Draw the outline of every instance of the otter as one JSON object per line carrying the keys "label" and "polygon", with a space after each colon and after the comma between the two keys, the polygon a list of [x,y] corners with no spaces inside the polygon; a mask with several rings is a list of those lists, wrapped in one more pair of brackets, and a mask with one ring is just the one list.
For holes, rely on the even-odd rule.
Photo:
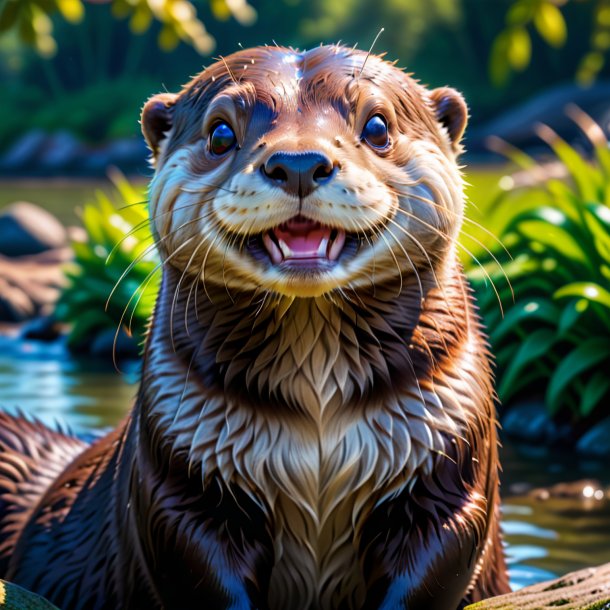
{"label": "otter", "polygon": [[145,344],[141,385],[132,411],[116,430],[90,445],[32,421],[0,416],[0,576],[42,595],[62,609],[399,609],[453,610],[469,602],[508,591],[498,515],[498,448],[490,352],[455,250],[465,204],[458,160],[468,112],[461,94],[448,87],[430,90],[383,58],[335,44],[301,52],[290,48],[264,47],[240,51],[209,66],[178,93],[153,96],[143,107],[141,123],[155,169],[149,192],[150,219],[163,267],[161,287]]}

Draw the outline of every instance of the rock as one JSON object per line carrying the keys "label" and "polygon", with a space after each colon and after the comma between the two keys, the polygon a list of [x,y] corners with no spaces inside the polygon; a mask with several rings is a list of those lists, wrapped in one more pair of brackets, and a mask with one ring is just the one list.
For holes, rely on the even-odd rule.
{"label": "rock", "polygon": [[576,446],[578,453],[584,456],[602,459],[606,459],[610,457],[610,418],[606,418],[594,426],[580,438]]}
{"label": "rock", "polygon": [[80,158],[83,152],[83,147],[75,137],[70,133],[66,131],[59,131],[49,136],[46,141],[43,149],[38,159],[38,164],[40,168],[47,170],[67,169],[71,165]]}
{"label": "rock", "polygon": [[7,170],[14,170],[37,163],[38,156],[44,147],[47,140],[47,136],[42,130],[34,130],[27,133],[20,138],[13,144],[2,158],[0,162],[0,168]]}
{"label": "rock", "polygon": [[112,160],[112,164],[120,166],[126,165],[140,167],[145,165],[149,152],[142,138],[133,138],[129,139],[123,139],[117,140],[108,145],[107,149],[107,153]]}
{"label": "rock", "polygon": [[533,153],[544,151],[548,152],[548,148],[536,133],[536,126],[541,123],[549,126],[570,143],[590,147],[579,128],[566,114],[566,107],[570,104],[574,104],[589,115],[606,130],[610,116],[610,83],[599,82],[586,88],[575,84],[560,85],[544,91],[526,102],[504,113],[486,124],[469,130],[466,142],[467,153],[473,158],[483,154],[490,160],[498,160],[502,157],[490,158],[489,138],[495,135],[515,146]]}
{"label": "rock", "polygon": [[504,595],[467,606],[464,610],[552,610],[559,607],[565,610],[604,610],[610,607],[610,564],[605,564],[601,566],[590,568],[569,574],[561,578],[527,587],[515,592]]}
{"label": "rock", "polygon": [[17,257],[38,254],[48,250],[66,247],[68,239],[66,231],[60,222],[51,214],[42,208],[33,204],[24,202],[10,204],[0,215],[0,254],[11,257]]}
{"label": "rock", "polygon": [[54,341],[61,336],[61,327],[53,316],[45,316],[36,318],[28,322],[23,326],[19,335],[19,339],[43,341],[47,342]]}
{"label": "rock", "polygon": [[0,255],[0,321],[11,322],[18,322],[28,320],[40,316],[50,315],[54,308],[55,303],[66,280],[62,268],[72,257],[72,251],[68,248],[61,248],[34,255],[10,258]]}
{"label": "rock", "polygon": [[59,610],[54,606],[43,598],[12,583],[0,579],[0,610]]}
{"label": "rock", "polygon": [[110,358],[114,355],[118,360],[123,359],[139,358],[139,350],[136,340],[121,329],[116,338],[116,344],[115,339],[116,329],[112,328],[108,328],[101,331],[92,339],[88,347],[88,352],[93,356],[106,358]]}
{"label": "rock", "polygon": [[506,413],[502,419],[502,427],[505,433],[517,439],[530,443],[548,443],[550,439],[556,435],[556,425],[552,420],[544,404],[540,401],[528,401],[513,405]]}

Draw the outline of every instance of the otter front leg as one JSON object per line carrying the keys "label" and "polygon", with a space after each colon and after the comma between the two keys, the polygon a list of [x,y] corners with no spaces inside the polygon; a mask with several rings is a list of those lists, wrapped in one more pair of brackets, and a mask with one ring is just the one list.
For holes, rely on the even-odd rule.
{"label": "otter front leg", "polygon": [[185,488],[176,491],[157,515],[150,515],[150,542],[155,546],[146,550],[156,589],[165,608],[224,610],[265,610],[270,569],[273,564],[272,546],[264,514],[260,507],[241,490],[228,488],[218,481],[210,481],[202,494],[191,496]]}
{"label": "otter front leg", "polygon": [[494,508],[488,509],[487,502],[482,494],[470,492],[458,485],[451,485],[451,490],[445,487],[446,479],[440,485],[437,476],[417,483],[411,492],[405,492],[395,499],[379,506],[372,514],[366,525],[361,547],[364,555],[364,568],[367,587],[366,610],[453,610],[459,607],[473,579],[487,539],[488,523],[493,517]]}

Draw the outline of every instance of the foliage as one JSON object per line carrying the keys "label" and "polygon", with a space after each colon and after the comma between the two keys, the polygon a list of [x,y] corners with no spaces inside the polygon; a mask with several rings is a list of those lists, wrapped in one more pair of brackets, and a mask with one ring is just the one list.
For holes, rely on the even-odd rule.
{"label": "foliage", "polygon": [[[553,206],[543,205],[534,197],[527,208],[511,215],[501,237],[513,258],[509,261],[497,248],[495,254],[503,263],[505,279],[491,256],[483,261],[485,270],[473,268],[469,274],[477,289],[479,302],[498,364],[498,391],[502,402],[509,402],[520,394],[532,395],[544,391],[548,411],[576,420],[599,416],[610,395],[610,292],[610,151],[601,129],[581,111],[571,108],[570,114],[594,144],[594,163],[585,162],[578,152],[547,127],[542,127],[538,133],[549,145],[568,172],[569,181],[551,179],[546,182],[545,189],[553,202]],[[501,301],[509,306],[502,316],[494,291],[488,288],[486,271],[496,285]],[[532,159],[520,153],[519,159],[527,168],[536,166]],[[510,209],[511,199],[507,198],[500,204]],[[510,281],[514,295],[513,303],[506,277]]]}
{"label": "foliage", "polygon": [[75,264],[67,273],[70,282],[63,292],[57,304],[56,313],[57,319],[72,324],[69,339],[70,345],[77,348],[84,345],[101,332],[110,330],[118,333],[122,326],[139,339],[143,336],[148,318],[152,312],[158,288],[158,263],[153,240],[149,229],[147,209],[140,190],[129,183],[122,175],[116,173],[111,176],[117,193],[112,199],[99,190],[94,201],[85,205],[82,211],[82,221],[88,237],[87,242],[74,242]]}
{"label": "foliage", "polygon": [[[6,116],[10,116],[12,120],[0,122],[0,142],[8,145],[16,138],[28,130],[39,129],[50,134],[58,130],[69,131],[83,141],[98,145],[112,139],[130,137],[139,131],[139,111],[145,99],[158,87],[158,83],[147,77],[132,78],[126,76],[109,82],[98,82],[74,91],[60,91],[56,97],[50,96],[35,86],[31,86],[5,91],[3,102]],[[39,112],[32,112],[32,106],[39,107]]]}
{"label": "foliage", "polygon": [[[173,50],[181,40],[191,45],[201,54],[208,54],[214,48],[214,40],[207,31],[203,23],[197,16],[196,8],[190,0],[100,0],[105,3],[111,3],[113,14],[120,18],[129,18],[130,26],[133,33],[140,34],[148,30],[153,20],[157,20],[162,26],[158,36],[159,46],[166,51]],[[53,23],[50,17],[58,12],[65,20],[77,24],[83,19],[85,12],[85,2],[81,0],[3,0],[0,6],[0,33],[15,28],[22,41],[33,46],[44,56],[54,55],[57,47],[53,32]],[[233,15],[240,23],[250,23],[257,17],[254,9],[244,0],[211,0],[211,10],[218,18],[225,19]]]}
{"label": "foliage", "polygon": [[[512,71],[522,72],[530,65],[532,54],[532,43],[531,30],[535,30],[550,47],[559,48],[565,45],[568,35],[567,23],[560,8],[571,0],[514,0],[506,15],[504,29],[498,34],[493,43],[489,59],[489,69],[492,82],[499,87],[508,84]],[[593,12],[592,29],[589,49],[580,59],[576,74],[577,80],[583,84],[589,84],[597,77],[605,62],[604,54],[610,49],[610,0],[596,0]]]}

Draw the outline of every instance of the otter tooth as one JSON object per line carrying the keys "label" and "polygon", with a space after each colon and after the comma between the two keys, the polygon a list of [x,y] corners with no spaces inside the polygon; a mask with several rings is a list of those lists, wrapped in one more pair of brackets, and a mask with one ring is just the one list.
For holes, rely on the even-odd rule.
{"label": "otter tooth", "polygon": [[283,240],[278,238],[278,241],[279,247],[284,257],[285,258],[289,258],[293,257],[293,252],[290,248]]}
{"label": "otter tooth", "polygon": [[336,260],[340,254],[344,246],[346,237],[345,231],[341,230],[337,230],[337,235],[334,240],[331,244],[328,253],[328,258],[332,261]]}
{"label": "otter tooth", "polygon": [[278,247],[270,236],[267,231],[263,236],[263,241],[273,263],[276,264],[280,264],[283,260],[282,253]]}
{"label": "otter tooth", "polygon": [[327,249],[329,241],[328,238],[322,238],[318,247],[317,254],[318,257],[322,258],[327,256]]}

